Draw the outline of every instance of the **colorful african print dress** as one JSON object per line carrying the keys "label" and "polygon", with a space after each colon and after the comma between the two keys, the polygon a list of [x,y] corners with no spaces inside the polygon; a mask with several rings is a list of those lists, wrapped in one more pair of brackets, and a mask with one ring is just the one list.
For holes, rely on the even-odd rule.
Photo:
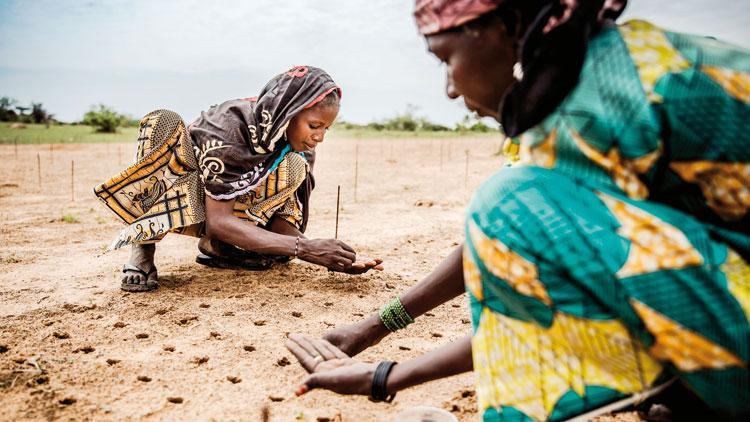
{"label": "colorful african print dress", "polygon": [[[108,249],[116,249],[127,245],[158,242],[169,232],[202,237],[205,233],[205,216],[204,193],[216,188],[215,194],[235,201],[233,214],[237,217],[264,226],[275,216],[285,220],[299,229],[303,229],[304,221],[303,205],[295,194],[308,176],[309,166],[306,156],[291,151],[288,145],[280,150],[266,178],[256,186],[245,188],[242,154],[250,154],[250,150],[239,136],[216,136],[216,124],[208,125],[212,129],[208,137],[193,136],[176,113],[159,109],[146,115],[141,122],[135,163],[116,176],[95,188],[95,194],[127,224]],[[221,115],[231,108],[244,107],[243,100],[234,100],[220,105],[214,113]],[[237,128],[230,122],[222,122],[222,129],[229,132]],[[235,180],[229,181],[230,168],[235,171]]]}
{"label": "colorful african print dress", "polygon": [[750,415],[750,266],[750,53],[709,38],[667,32],[639,20],[603,30],[591,41],[579,83],[553,114],[512,142],[519,147],[519,164],[500,170],[478,189],[467,212],[464,276],[470,300],[474,332],[472,346],[479,408],[486,420],[561,420],[647,390],[674,376],[721,414],[737,418]]}

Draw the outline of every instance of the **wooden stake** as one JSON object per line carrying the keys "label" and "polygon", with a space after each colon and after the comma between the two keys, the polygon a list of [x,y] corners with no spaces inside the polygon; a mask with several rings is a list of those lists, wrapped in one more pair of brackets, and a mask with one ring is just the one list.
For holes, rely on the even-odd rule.
{"label": "wooden stake", "polygon": [[339,215],[340,195],[340,185],[337,185],[337,196],[336,207],[335,228],[335,239],[339,238],[338,237],[338,231]]}
{"label": "wooden stake", "polygon": [[37,153],[37,159],[38,181],[38,185],[41,192],[42,181],[41,180],[41,162],[40,155],[41,154]]}
{"label": "wooden stake", "polygon": [[354,201],[357,202],[357,197],[358,175],[358,144],[356,144],[355,147],[355,162],[354,183]]}
{"label": "wooden stake", "polygon": [[74,161],[71,161],[71,201],[75,201],[74,190]]}
{"label": "wooden stake", "polygon": [[14,145],[15,157],[17,160],[18,156],[18,137],[16,137],[14,141]]}

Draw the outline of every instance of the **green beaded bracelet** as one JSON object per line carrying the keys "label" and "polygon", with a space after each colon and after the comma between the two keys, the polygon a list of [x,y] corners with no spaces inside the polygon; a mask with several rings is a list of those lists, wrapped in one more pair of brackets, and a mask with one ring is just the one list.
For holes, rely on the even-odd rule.
{"label": "green beaded bracelet", "polygon": [[380,320],[387,329],[392,332],[405,328],[410,324],[414,322],[414,320],[406,310],[398,297],[396,297],[388,302],[381,310],[379,314]]}

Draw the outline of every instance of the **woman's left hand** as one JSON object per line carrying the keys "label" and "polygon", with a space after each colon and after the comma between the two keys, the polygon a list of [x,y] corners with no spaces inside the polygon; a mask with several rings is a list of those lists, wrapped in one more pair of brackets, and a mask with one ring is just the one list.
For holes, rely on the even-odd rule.
{"label": "woman's left hand", "polygon": [[311,375],[295,390],[295,394],[299,396],[313,389],[318,388],[326,389],[341,394],[347,394],[370,395],[373,377],[377,364],[356,361],[345,354],[326,340],[311,338],[305,334],[290,334],[286,346],[295,356],[301,364]]}

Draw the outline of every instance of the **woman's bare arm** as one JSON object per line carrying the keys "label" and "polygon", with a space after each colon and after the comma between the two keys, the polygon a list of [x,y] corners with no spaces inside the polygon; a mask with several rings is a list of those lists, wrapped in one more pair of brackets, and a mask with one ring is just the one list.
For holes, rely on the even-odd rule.
{"label": "woman's bare arm", "polygon": [[233,215],[235,200],[221,201],[206,197],[206,226],[208,236],[239,247],[243,249],[265,254],[284,255],[293,256],[297,237],[278,234],[241,220]]}
{"label": "woman's bare arm", "polygon": [[[312,374],[296,389],[297,396],[316,388],[326,389],[342,394],[351,394],[370,395],[373,377],[377,363],[359,362],[349,357],[325,340],[312,338],[303,334],[291,334],[286,346],[294,354],[305,369]],[[470,371],[473,369],[471,342],[471,337],[467,336],[457,341],[446,344],[433,351],[394,366],[387,379],[386,387],[387,393],[392,394],[412,386]]]}
{"label": "woman's bare arm", "polygon": [[[438,265],[428,276],[405,292],[400,298],[403,305],[410,315],[415,318],[430,310],[463,293],[464,289],[462,258],[462,246],[459,246]],[[337,328],[326,334],[324,338],[350,356],[354,356],[363,350],[377,343],[390,333],[380,320],[379,313],[375,313],[357,323]]]}
{"label": "woman's bare arm", "polygon": [[387,391],[392,394],[404,389],[431,381],[456,375],[473,370],[471,336],[467,335],[459,340],[451,343],[446,344],[437,349],[415,358],[396,365],[391,371],[387,380]]}
{"label": "woman's bare arm", "polygon": [[[272,224],[272,230],[267,230],[239,219],[233,215],[234,201],[220,201],[206,197],[206,223],[208,236],[244,249],[264,254],[294,256],[296,250],[299,259],[320,265],[332,270],[356,274],[364,273],[370,269],[383,269],[380,265],[381,260],[375,260],[364,262],[356,262],[356,255],[354,250],[343,242],[335,239],[307,239],[298,230],[282,220]],[[274,228],[282,233],[273,231]]]}

